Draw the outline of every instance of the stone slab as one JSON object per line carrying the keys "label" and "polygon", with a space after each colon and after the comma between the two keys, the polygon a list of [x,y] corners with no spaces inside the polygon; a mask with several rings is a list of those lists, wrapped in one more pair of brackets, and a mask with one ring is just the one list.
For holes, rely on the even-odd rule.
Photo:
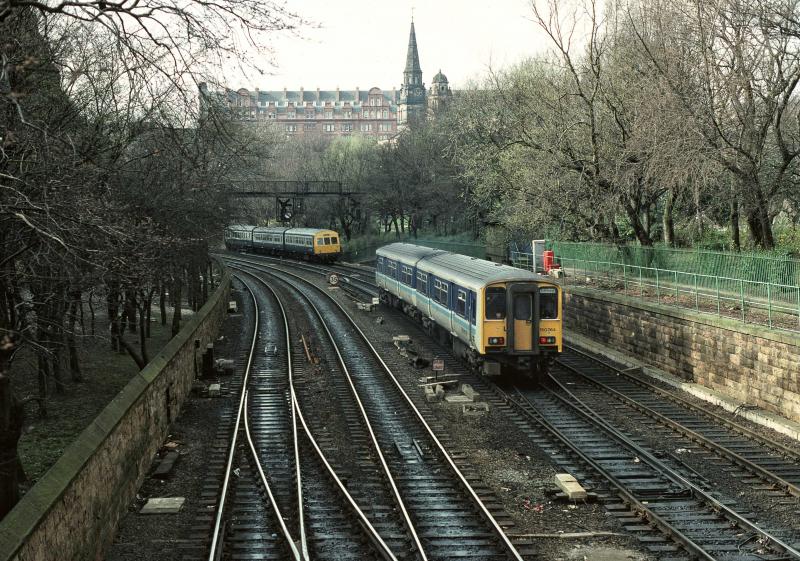
{"label": "stone slab", "polygon": [[210,384],[208,387],[208,396],[211,397],[219,397],[221,393],[221,384],[217,383],[213,383],[215,384]]}
{"label": "stone slab", "polygon": [[556,484],[567,496],[570,500],[584,500],[587,496],[587,492],[572,475],[565,473],[556,474],[554,479]]}
{"label": "stone slab", "polygon": [[468,384],[461,384],[461,392],[473,402],[479,400],[480,394],[472,388],[472,386]]}
{"label": "stone slab", "polygon": [[462,415],[466,417],[481,417],[487,415],[489,412],[489,404],[485,402],[480,402],[476,403],[467,403],[462,406]]}
{"label": "stone slab", "polygon": [[140,514],[176,514],[181,510],[186,501],[185,497],[167,497],[165,498],[150,498],[146,504],[139,511]]}
{"label": "stone slab", "polygon": [[445,396],[444,400],[449,403],[471,403],[472,401],[471,399],[461,394],[454,394]]}
{"label": "stone slab", "polygon": [[168,452],[160,462],[154,471],[152,477],[160,479],[165,479],[169,475],[180,457],[180,455],[177,451],[173,450]]}
{"label": "stone slab", "polygon": [[229,301],[227,311],[229,313],[237,313],[238,311],[238,305],[236,301]]}

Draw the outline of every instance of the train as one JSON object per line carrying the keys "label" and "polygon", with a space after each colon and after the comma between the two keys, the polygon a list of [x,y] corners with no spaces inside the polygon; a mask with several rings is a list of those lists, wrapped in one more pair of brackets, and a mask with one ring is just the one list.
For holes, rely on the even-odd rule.
{"label": "train", "polygon": [[455,353],[489,376],[509,373],[530,375],[535,378],[542,378],[562,349],[562,288],[557,282],[544,276],[506,265],[441,250],[404,243],[393,243],[377,249],[375,278],[379,288],[381,301],[400,309],[421,322],[427,331],[445,345],[451,345]]}
{"label": "train", "polygon": [[327,229],[274,227],[263,227],[248,225],[229,225],[224,232],[224,240],[227,250],[242,251],[295,258],[328,263],[336,261],[340,257],[342,252],[339,234],[335,231]]}

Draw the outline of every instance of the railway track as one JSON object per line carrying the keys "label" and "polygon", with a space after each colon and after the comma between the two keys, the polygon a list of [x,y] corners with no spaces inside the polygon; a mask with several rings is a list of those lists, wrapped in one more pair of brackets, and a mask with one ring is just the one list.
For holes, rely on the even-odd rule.
{"label": "railway track", "polygon": [[[791,532],[773,533],[753,524],[756,513],[737,513],[735,502],[718,500],[708,492],[709,485],[699,475],[675,458],[659,458],[614,428],[599,415],[568,392],[577,388],[561,386],[550,392],[505,390],[477,377],[471,381],[482,394],[496,392],[495,406],[504,409],[533,440],[550,451],[558,463],[599,490],[609,509],[655,553],[670,559],[798,559],[800,555]],[[646,415],[747,471],[755,482],[768,483],[770,488],[760,487],[773,495],[796,496],[798,468],[796,451],[773,443],[754,432],[652,385],[586,355],[570,352],[563,357],[561,374],[582,377],[587,385],[614,397],[617,401]],[[372,296],[373,285],[360,292]],[[653,527],[658,528],[662,534],[653,534]]]}
{"label": "railway track", "polygon": [[[298,405],[294,389],[293,353],[286,315],[282,304],[266,285],[257,288],[255,278],[241,271],[237,277],[252,298],[254,332],[239,388],[240,394],[221,491],[216,502],[216,515],[207,559],[292,559],[303,561],[311,559],[361,560],[378,559],[397,561],[388,547],[352,498],[318,445]],[[271,318],[278,321],[264,321],[260,318]]]}
{"label": "railway track", "polygon": [[559,364],[575,376],[586,382],[593,388],[632,408],[649,418],[687,438],[745,470],[760,483],[766,483],[771,486],[771,490],[795,497],[800,497],[800,451],[781,444],[708,409],[698,407],[692,402],[575,348],[569,348],[559,359]]}
{"label": "railway track", "polygon": [[[390,486],[398,509],[403,515],[405,529],[411,537],[413,556],[420,559],[450,559],[462,557],[477,560],[522,559],[533,554],[529,541],[521,540],[513,545],[481,498],[417,407],[405,392],[393,373],[344,309],[322,291],[304,279],[286,271],[276,269],[263,273],[281,282],[286,290],[293,291],[308,312],[326,335],[326,344],[332,349],[360,416],[359,425],[363,426],[374,446],[372,451]],[[351,485],[354,494],[359,494],[355,487]]]}

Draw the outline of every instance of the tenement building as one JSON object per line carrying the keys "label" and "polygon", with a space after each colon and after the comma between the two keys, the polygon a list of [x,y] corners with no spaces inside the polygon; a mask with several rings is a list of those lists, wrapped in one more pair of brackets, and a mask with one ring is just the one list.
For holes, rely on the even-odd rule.
{"label": "tenement building", "polygon": [[227,110],[240,119],[247,121],[272,123],[288,136],[318,135],[333,136],[363,135],[385,141],[390,139],[406,126],[412,126],[433,117],[446,106],[452,96],[446,77],[439,71],[434,78],[431,90],[426,90],[423,82],[414,25],[412,20],[402,85],[399,92],[394,88],[387,90],[378,88],[347,90],[309,90],[302,87],[298,90],[249,90],[244,88],[211,95],[206,84],[200,84],[201,105],[207,104],[212,96],[223,103]]}

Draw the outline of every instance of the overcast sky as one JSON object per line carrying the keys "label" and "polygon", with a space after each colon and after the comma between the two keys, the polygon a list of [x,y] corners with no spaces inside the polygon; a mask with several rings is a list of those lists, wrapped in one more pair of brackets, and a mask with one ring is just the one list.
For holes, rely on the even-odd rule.
{"label": "overcast sky", "polygon": [[302,38],[287,34],[275,36],[272,75],[249,73],[245,75],[233,72],[228,75],[229,86],[276,90],[305,88],[342,89],[368,88],[374,86],[390,89],[401,85],[409,34],[412,6],[421,65],[426,86],[430,86],[431,79],[439,69],[447,76],[452,87],[462,86],[470,79],[484,73],[490,64],[497,69],[542,51],[549,46],[533,22],[528,0],[406,0],[362,2],[338,2],[330,0],[288,0],[286,7],[319,24],[320,28],[306,28],[301,31]]}

